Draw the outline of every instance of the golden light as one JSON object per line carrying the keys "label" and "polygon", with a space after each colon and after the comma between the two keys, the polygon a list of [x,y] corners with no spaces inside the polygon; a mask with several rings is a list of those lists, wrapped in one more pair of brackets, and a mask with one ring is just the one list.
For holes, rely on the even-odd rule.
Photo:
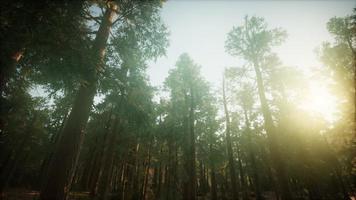
{"label": "golden light", "polygon": [[311,114],[319,116],[326,120],[327,122],[332,123],[336,121],[337,119],[337,106],[336,97],[332,95],[328,89],[319,82],[313,81],[312,80],[309,84],[308,92],[307,90],[305,97],[302,101],[300,105],[301,108],[306,111],[311,113]]}

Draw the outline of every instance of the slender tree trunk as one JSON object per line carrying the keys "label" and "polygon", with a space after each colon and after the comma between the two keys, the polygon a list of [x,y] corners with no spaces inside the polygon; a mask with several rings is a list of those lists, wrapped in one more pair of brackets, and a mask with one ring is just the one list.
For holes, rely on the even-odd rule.
{"label": "slender tree trunk", "polygon": [[168,145],[168,157],[165,173],[165,180],[164,178],[165,185],[164,190],[166,193],[166,199],[170,199],[171,195],[171,179],[172,161],[172,140],[173,139],[169,138]]}
{"label": "slender tree trunk", "polygon": [[89,183],[91,176],[92,172],[95,168],[95,164],[97,159],[98,159],[98,153],[100,150],[100,146],[98,143],[98,136],[96,136],[94,145],[90,148],[89,152],[93,152],[92,153],[93,156],[88,157],[85,163],[83,173],[80,181],[81,189],[86,190],[87,190],[91,187],[89,187]]}
{"label": "slender tree trunk", "polygon": [[121,183],[122,181],[122,187],[121,200],[124,200],[126,195],[127,185],[127,177],[129,169],[128,169],[129,167],[127,163],[124,166],[122,177]]}
{"label": "slender tree trunk", "polygon": [[157,166],[154,166],[153,171],[152,186],[153,191],[155,192],[157,188],[158,182],[158,170]]}
{"label": "slender tree trunk", "polygon": [[242,161],[239,146],[237,146],[237,155],[239,159],[238,160],[238,166],[240,173],[240,182],[242,193],[242,197],[244,200],[248,200],[248,193],[246,183],[246,181],[243,168],[242,165]]}
{"label": "slender tree trunk", "polygon": [[132,184],[132,199],[135,200],[139,198],[139,182],[140,174],[139,176],[140,169],[140,165],[141,167],[139,160],[140,143],[137,140],[137,143],[135,151],[134,165],[135,167]]}
{"label": "slender tree trunk", "polygon": [[256,154],[254,148],[254,147],[252,144],[252,134],[251,132],[249,119],[247,113],[247,111],[244,107],[244,112],[246,129],[248,138],[249,154],[251,164],[253,173],[252,171],[254,181],[255,191],[256,196],[256,200],[263,200],[263,197],[261,193],[260,181],[259,180],[258,171],[256,163]]}
{"label": "slender tree trunk", "polygon": [[146,199],[146,195],[148,184],[149,171],[151,162],[151,157],[150,148],[149,146],[148,153],[148,157],[147,159],[145,171],[143,184],[142,189],[142,198],[140,198],[144,200]]}
{"label": "slender tree trunk", "polygon": [[2,198],[4,190],[11,178],[17,167],[23,158],[24,150],[24,148],[29,145],[28,144],[32,134],[30,130],[31,130],[33,126],[37,119],[37,115],[35,114],[33,118],[26,128],[30,132],[26,132],[20,143],[19,143],[15,149],[11,154],[8,161],[5,166],[3,166],[1,171],[0,172],[0,199]]}
{"label": "slender tree trunk", "polygon": [[179,184],[178,168],[179,164],[178,159],[178,148],[177,141],[175,141],[174,146],[174,161],[172,170],[173,182],[174,186],[173,184],[173,191],[174,199],[177,199],[178,193],[178,186],[179,188],[178,182]]}
{"label": "slender tree trunk", "polygon": [[236,177],[235,166],[234,162],[232,146],[231,142],[230,127],[230,120],[226,97],[225,90],[225,77],[223,77],[223,100],[224,108],[226,123],[226,129],[225,134],[227,146],[227,151],[228,157],[229,167],[231,182],[231,189],[233,200],[237,200],[239,197],[237,189],[237,184]]}
{"label": "slender tree trunk", "polygon": [[[158,178],[157,189],[155,190],[156,194],[155,195],[157,198],[158,200],[161,196],[161,192],[162,178],[162,163],[163,162],[159,161],[158,174]],[[160,154],[160,158],[162,153],[162,148],[161,146],[160,152],[159,156]]]}
{"label": "slender tree trunk", "polygon": [[280,189],[282,200],[292,200],[293,198],[289,186],[288,178],[286,172],[285,168],[285,164],[282,159],[277,135],[277,131],[273,123],[272,116],[266,99],[264,86],[261,72],[259,66],[255,60],[254,65],[257,80],[258,92],[260,99],[261,106],[264,119],[264,123],[266,132],[268,137],[268,141],[271,154],[272,161],[275,169],[278,183],[278,186]]}
{"label": "slender tree trunk", "polygon": [[194,114],[195,110],[194,95],[193,89],[191,87],[190,89],[190,111],[189,116],[190,140],[189,138],[190,149],[189,153],[190,157],[189,164],[190,168],[189,179],[189,184],[188,193],[190,198],[188,199],[193,200],[195,200],[196,196],[196,166],[195,168],[196,162],[195,163],[196,158],[195,149],[196,151],[195,142],[195,131],[194,124],[195,118]]}
{"label": "slender tree trunk", "polygon": [[109,137],[110,139],[111,132],[110,128],[112,128],[112,120],[113,114],[112,116],[113,109],[111,109],[110,112],[106,112],[106,123],[103,129],[102,137],[100,143],[97,148],[98,150],[95,156],[96,158],[94,161],[93,165],[93,169],[91,173],[89,182],[90,196],[94,198],[97,194],[98,186],[100,178],[102,171],[102,166],[105,161],[105,155],[106,151],[105,151],[108,145]]}
{"label": "slender tree trunk", "polygon": [[199,185],[199,189],[201,194],[204,195],[206,194],[206,187],[205,172],[205,167],[202,160],[200,160],[200,167],[199,174],[200,172]]}
{"label": "slender tree trunk", "polygon": [[209,145],[210,159],[211,176],[211,200],[217,200],[217,185],[216,180],[215,167],[214,162],[212,158],[212,144]]}
{"label": "slender tree trunk", "polygon": [[99,180],[98,189],[98,194],[97,199],[100,200],[104,200],[108,199],[108,194],[110,190],[110,183],[112,175],[112,169],[115,152],[114,150],[117,138],[118,132],[119,121],[117,118],[112,125],[112,129],[110,130],[110,134],[107,138],[106,145],[106,150],[104,154],[104,160]]}
{"label": "slender tree trunk", "polygon": [[185,162],[185,168],[186,176],[188,176],[184,178],[182,182],[183,186],[183,198],[189,200],[195,200],[196,196],[196,179],[195,158],[196,160],[195,151],[195,144],[194,121],[195,121],[194,114],[195,110],[194,112],[195,107],[194,102],[194,97],[193,90],[194,89],[190,88],[190,97],[186,92],[185,97],[186,110],[188,111],[188,115],[184,117],[184,122],[186,137],[185,136],[186,141],[186,145],[184,146]]}
{"label": "slender tree trunk", "polygon": [[106,45],[109,35],[113,19],[115,15],[117,6],[111,3],[104,15],[93,45],[93,56],[96,62],[90,70],[92,70],[92,77],[87,80],[86,84],[82,84],[80,87],[67,122],[63,130],[61,141],[59,141],[58,149],[55,153],[49,169],[47,183],[42,190],[40,196],[40,200],[61,200],[65,199],[70,189],[71,183],[69,182],[72,178],[77,161],[84,134],[84,129],[85,129],[93,101],[96,91],[97,78],[98,74],[97,73],[103,66],[103,61],[106,49]]}
{"label": "slender tree trunk", "polygon": [[52,145],[53,146],[49,151],[43,160],[41,166],[41,170],[39,175],[40,185],[41,183],[40,187],[42,187],[45,181],[45,176],[47,173],[49,165],[50,164],[53,157],[54,152],[54,148],[52,148],[57,146],[58,142],[60,139],[63,128],[67,120],[69,113],[69,108],[68,108],[65,115],[64,114],[64,118],[60,126],[59,127],[51,137],[50,142]]}
{"label": "slender tree trunk", "polygon": [[227,199],[226,194],[226,190],[228,190],[228,181],[226,169],[224,169],[223,176],[223,182],[221,184],[221,194],[220,198],[223,200],[226,200]]}

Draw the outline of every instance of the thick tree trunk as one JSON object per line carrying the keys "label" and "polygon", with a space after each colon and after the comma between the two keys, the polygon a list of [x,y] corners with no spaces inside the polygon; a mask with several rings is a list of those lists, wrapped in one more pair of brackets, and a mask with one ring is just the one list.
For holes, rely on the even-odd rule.
{"label": "thick tree trunk", "polygon": [[260,99],[261,106],[264,119],[264,123],[266,132],[268,137],[268,141],[272,159],[273,165],[276,171],[277,180],[279,189],[281,194],[282,200],[289,200],[293,199],[289,186],[287,175],[285,169],[285,165],[282,159],[277,135],[277,131],[273,123],[272,116],[266,99],[264,86],[261,72],[257,62],[254,62],[254,67],[256,75],[257,80],[258,92]]}
{"label": "thick tree trunk", "polygon": [[223,100],[224,108],[226,123],[226,128],[225,135],[227,146],[227,151],[228,157],[229,167],[231,182],[231,189],[233,200],[237,200],[239,197],[237,188],[237,184],[235,168],[231,139],[230,130],[230,119],[228,110],[226,97],[225,90],[225,77],[223,77]]}
{"label": "thick tree trunk", "polygon": [[97,77],[97,73],[103,66],[103,61],[106,49],[106,45],[115,13],[116,5],[110,4],[105,13],[94,42],[93,47],[93,55],[96,62],[90,69],[92,71],[91,78],[86,79],[86,84],[82,84],[79,90],[73,105],[73,107],[63,131],[61,139],[59,142],[57,151],[55,153],[48,172],[48,178],[47,183],[42,190],[40,196],[40,200],[61,200],[65,199],[69,191],[71,185],[70,181],[72,178],[77,161],[84,134],[84,129],[85,129],[93,101],[96,91]]}

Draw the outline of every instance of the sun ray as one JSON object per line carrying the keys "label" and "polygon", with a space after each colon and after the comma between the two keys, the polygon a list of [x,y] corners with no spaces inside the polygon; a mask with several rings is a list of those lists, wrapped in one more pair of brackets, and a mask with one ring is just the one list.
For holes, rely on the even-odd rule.
{"label": "sun ray", "polygon": [[336,97],[332,95],[328,88],[324,86],[321,82],[315,81],[310,81],[309,83],[309,87],[300,105],[301,108],[306,111],[310,112],[311,114],[320,116],[328,122],[331,123],[335,122],[337,119],[337,104]]}

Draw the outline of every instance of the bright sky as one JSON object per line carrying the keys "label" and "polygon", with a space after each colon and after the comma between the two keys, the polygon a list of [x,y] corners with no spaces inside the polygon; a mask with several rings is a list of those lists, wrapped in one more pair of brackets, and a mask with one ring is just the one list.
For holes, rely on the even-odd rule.
{"label": "bright sky", "polygon": [[288,33],[287,41],[280,47],[276,51],[284,64],[299,67],[306,71],[311,67],[320,66],[315,53],[315,49],[324,41],[333,41],[326,29],[326,24],[329,19],[334,16],[344,16],[352,12],[352,8],[356,7],[356,1],[342,1],[340,0],[330,1],[221,1],[186,0],[184,1],[172,0],[165,3],[162,10],[162,16],[165,23],[168,27],[170,31],[170,45],[167,50],[167,56],[159,58],[156,62],[150,62],[148,72],[152,84],[155,86],[161,85],[168,74],[169,69],[173,68],[180,54],[187,52],[194,60],[194,61],[202,66],[202,74],[207,80],[216,85],[220,83],[223,68],[230,66],[237,66],[239,63],[238,59],[230,56],[225,52],[224,45],[227,34],[234,26],[239,26],[242,22],[244,15],[255,15],[265,18],[270,28],[281,27],[285,29]]}
{"label": "bright sky", "polygon": [[[256,1],[227,0],[223,1],[213,0],[170,0],[164,4],[162,11],[162,17],[170,32],[170,45],[167,50],[167,56],[159,58],[156,62],[150,62],[148,72],[153,86],[160,86],[168,75],[169,69],[173,68],[179,56],[185,52],[189,54],[197,64],[202,66],[201,71],[204,77],[216,87],[220,87],[222,74],[224,67],[238,66],[242,61],[228,55],[225,51],[224,46],[227,34],[233,27],[241,24],[245,15],[254,15],[265,18],[270,28],[280,27],[285,29],[288,33],[287,41],[281,46],[275,49],[284,64],[290,66],[297,66],[306,72],[313,67],[321,67],[314,50],[324,41],[333,41],[332,36],[326,31],[326,24],[329,19],[335,16],[344,16],[351,13],[356,6],[356,0],[310,1],[305,0],[295,1],[262,0]],[[325,86],[321,87],[317,80],[311,80],[310,87],[310,95],[306,96],[302,107],[310,111],[324,115],[327,120],[331,122],[335,120],[335,115],[337,104],[334,97],[330,93]],[[43,95],[42,89],[37,87],[32,89],[31,93],[35,96]],[[103,98],[97,95],[94,102],[98,102]]]}

